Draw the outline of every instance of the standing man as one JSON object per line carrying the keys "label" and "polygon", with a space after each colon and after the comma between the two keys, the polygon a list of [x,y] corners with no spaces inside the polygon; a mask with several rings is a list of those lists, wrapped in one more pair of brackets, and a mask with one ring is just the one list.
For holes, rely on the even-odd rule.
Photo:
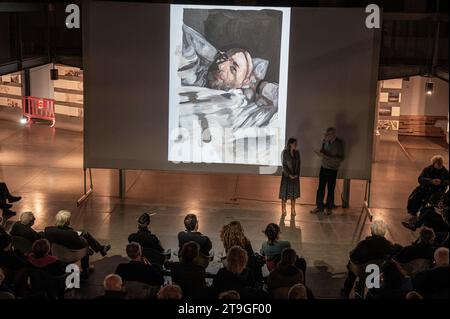
{"label": "standing man", "polygon": [[[319,177],[319,184],[316,197],[316,208],[310,212],[314,214],[324,211],[324,206],[326,206],[326,211],[327,215],[330,215],[334,206],[334,195],[338,170],[340,165],[344,158],[344,150],[343,143],[337,136],[335,127],[331,127],[326,130],[322,146],[320,151],[315,153],[322,158],[322,160]],[[326,204],[323,203],[326,186],[327,188],[327,197]]]}

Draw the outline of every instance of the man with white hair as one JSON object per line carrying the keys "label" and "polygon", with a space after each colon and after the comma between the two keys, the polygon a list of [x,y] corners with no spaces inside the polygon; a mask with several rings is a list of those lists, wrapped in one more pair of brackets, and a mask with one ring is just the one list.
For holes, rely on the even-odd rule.
{"label": "man with white hair", "polygon": [[449,295],[449,274],[450,270],[449,265],[449,252],[448,248],[442,247],[436,250],[434,254],[435,264],[431,270],[424,271],[417,274],[413,281],[414,290],[421,294],[426,299],[448,299]]}
{"label": "man with white hair", "polygon": [[[44,233],[45,238],[52,243],[56,243],[69,249],[77,250],[89,247],[94,253],[99,253],[103,256],[105,256],[112,246],[108,245],[102,245],[89,233],[85,231],[76,231],[70,227],[71,212],[65,210],[61,210],[56,214],[55,221],[55,226],[50,226],[45,228]],[[81,261],[82,271],[82,278],[87,278],[89,267],[89,256],[85,256]]]}
{"label": "man with white hair", "polygon": [[32,227],[35,221],[35,217],[33,213],[28,211],[29,212],[23,212],[20,216],[18,221],[14,223],[11,229],[10,234],[12,236],[22,237],[28,239],[32,243],[37,240],[43,238],[43,233],[36,232]]}
{"label": "man with white hair", "polygon": [[125,293],[123,290],[123,285],[122,278],[118,275],[114,274],[110,274],[105,277],[105,278],[103,282],[104,290],[105,290],[104,295],[96,297],[95,299],[124,299],[125,295]]}
{"label": "man with white hair", "polygon": [[386,228],[386,224],[381,220],[374,220],[371,225],[371,235],[360,242],[358,244],[350,253],[350,260],[348,266],[348,275],[344,285],[343,294],[348,298],[353,287],[357,277],[351,269],[351,264],[362,265],[372,260],[389,259],[395,252],[397,247],[395,245],[385,238]]}

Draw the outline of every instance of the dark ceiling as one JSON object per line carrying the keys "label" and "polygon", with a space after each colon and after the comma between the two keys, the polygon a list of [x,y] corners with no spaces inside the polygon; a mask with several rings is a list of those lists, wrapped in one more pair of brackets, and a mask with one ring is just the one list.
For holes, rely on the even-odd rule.
{"label": "dark ceiling", "polygon": [[[304,0],[298,1],[278,0],[275,5],[274,0],[246,0],[236,1],[227,1],[214,1],[214,4],[233,5],[322,7],[363,7],[372,3],[378,4],[383,10],[383,16],[379,78],[382,79],[432,73],[448,81],[448,20],[449,0],[349,0]],[[65,27],[65,8],[67,4],[74,3],[82,6],[83,1],[77,0],[69,1],[26,1],[0,2],[0,75],[47,63],[54,62],[82,67],[81,29],[69,29]],[[138,2],[200,4],[211,4],[211,1],[145,1],[133,0]]]}

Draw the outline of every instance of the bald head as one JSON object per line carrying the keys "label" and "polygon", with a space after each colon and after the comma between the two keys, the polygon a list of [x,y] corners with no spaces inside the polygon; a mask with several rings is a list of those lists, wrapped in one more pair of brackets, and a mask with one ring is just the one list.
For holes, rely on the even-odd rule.
{"label": "bald head", "polygon": [[436,267],[449,267],[449,251],[447,248],[443,247],[441,247],[436,250],[434,254],[435,264]]}
{"label": "bald head", "polygon": [[103,283],[105,291],[121,291],[122,289],[122,281],[121,277],[115,274],[111,274],[106,276]]}

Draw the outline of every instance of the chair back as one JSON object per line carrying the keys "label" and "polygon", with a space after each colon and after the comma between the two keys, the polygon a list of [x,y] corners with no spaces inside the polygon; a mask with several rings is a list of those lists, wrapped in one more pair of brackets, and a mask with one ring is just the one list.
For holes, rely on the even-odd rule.
{"label": "chair back", "polygon": [[52,242],[51,247],[52,255],[56,256],[62,263],[66,264],[70,264],[75,263],[79,261],[84,257],[88,255],[89,252],[87,247],[82,249],[74,250]]}
{"label": "chair back", "polygon": [[32,267],[28,269],[29,281],[31,290],[31,294],[36,297],[48,298],[49,299],[63,298],[65,289],[65,281],[66,275],[58,276],[53,276],[43,270]]}
{"label": "chair back", "polygon": [[14,250],[18,251],[24,254],[28,253],[32,251],[32,245],[33,243],[26,238],[25,237],[17,236],[12,236],[12,244],[14,248]]}
{"label": "chair back", "polygon": [[160,287],[158,286],[152,286],[141,282],[133,281],[127,281],[125,282],[124,283],[124,289],[126,293],[125,298],[128,299],[150,299],[156,296],[157,292],[158,292]]}
{"label": "chair back", "polygon": [[417,259],[410,261],[411,262],[401,264],[402,267],[410,277],[415,277],[416,274],[422,271],[429,270],[432,266],[432,262],[428,259]]}

